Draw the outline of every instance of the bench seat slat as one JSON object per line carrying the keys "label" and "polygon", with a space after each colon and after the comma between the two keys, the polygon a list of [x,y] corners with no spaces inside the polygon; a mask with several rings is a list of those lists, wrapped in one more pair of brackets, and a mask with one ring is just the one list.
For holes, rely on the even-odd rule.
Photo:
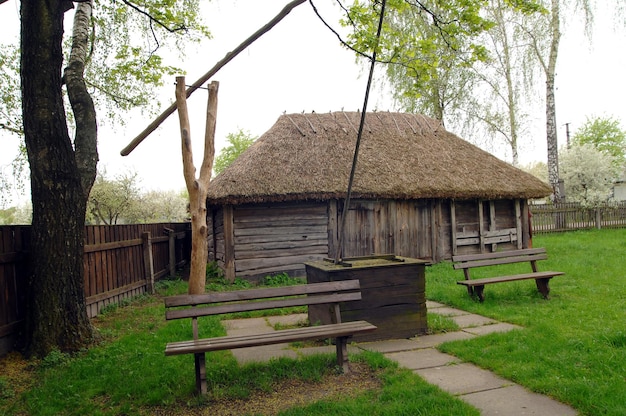
{"label": "bench seat slat", "polygon": [[185,318],[189,318],[229,313],[252,311],[288,307],[322,304],[361,300],[361,292],[353,292],[351,293],[341,293],[293,298],[268,300],[255,302],[239,303],[233,303],[211,306],[189,308],[187,309],[175,309],[166,311],[166,320]]}
{"label": "bench seat slat", "polygon": [[478,267],[498,265],[518,263],[529,261],[547,260],[547,254],[538,254],[540,255],[520,256],[510,257],[504,258],[490,259],[470,261],[454,264],[454,270],[471,268]]}
{"label": "bench seat slat", "polygon": [[358,333],[374,331],[377,327],[365,321],[354,321],[342,323],[275,331],[258,334],[238,336],[229,336],[168,343],[165,351],[165,355],[174,355],[192,353],[199,353],[220,350],[241,348],[253,346],[267,345],[292,342],[302,340],[322,339],[327,338],[346,337]]}
{"label": "bench seat slat", "polygon": [[213,292],[204,294],[192,295],[182,295],[172,296],[165,298],[165,304],[166,308],[180,306],[191,306],[210,303],[214,303],[261,299],[289,296],[306,295],[318,293],[327,293],[337,291],[356,290],[360,290],[360,284],[358,280],[346,280],[344,281],[328,282],[289,286],[276,288],[270,288],[250,289],[227,292]]}
{"label": "bench seat slat", "polygon": [[528,279],[549,278],[556,276],[563,275],[565,272],[546,271],[541,272],[514,275],[485,278],[475,279],[469,280],[457,281],[457,284],[467,286],[482,286],[488,284]]}

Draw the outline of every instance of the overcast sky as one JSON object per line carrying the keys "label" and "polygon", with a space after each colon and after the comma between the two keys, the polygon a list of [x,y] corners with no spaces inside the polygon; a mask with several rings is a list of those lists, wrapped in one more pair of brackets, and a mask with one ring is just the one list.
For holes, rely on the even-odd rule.
{"label": "overcast sky", "polygon": [[[355,63],[354,54],[341,47],[337,39],[318,19],[306,2],[299,6],[273,29],[221,70],[213,79],[220,82],[216,142],[217,153],[226,144],[225,136],[241,128],[259,136],[269,129],[283,112],[301,112],[356,111],[362,107],[367,79],[363,67]],[[580,24],[574,21],[566,23],[560,51],[557,80],[557,116],[560,144],[565,142],[565,122],[573,131],[584,122],[587,116],[600,115],[614,116],[622,120],[622,128],[626,127],[626,107],[623,103],[626,87],[623,70],[626,66],[624,31],[615,35],[610,15],[601,12],[597,17],[592,46],[585,39]],[[111,174],[125,170],[137,171],[145,189],[184,189],[177,114],[175,112],[156,132],[151,135],[128,156],[120,157],[120,151],[153,120],[133,114],[128,127],[113,132],[105,126],[100,126],[99,147],[101,164]],[[174,63],[186,71],[187,83],[191,84],[234,48],[278,13],[288,0],[221,0],[205,4],[206,22],[213,34],[213,39],[207,41],[185,61]],[[540,102],[533,116],[531,130],[520,145],[520,158],[523,163],[546,159],[544,108]],[[191,117],[191,131],[197,163],[202,155],[207,92],[201,89],[188,100]],[[17,0],[10,0],[1,6],[2,41],[17,37],[19,16]],[[395,110],[386,92],[376,89],[371,92],[368,110]],[[0,165],[6,165],[17,150],[17,140],[1,135]],[[316,0],[316,4],[332,24],[337,25],[339,10],[327,0]],[[159,92],[165,109],[174,99],[174,78]],[[382,66],[377,66],[378,75],[384,70]],[[506,154],[495,155],[506,160]]]}

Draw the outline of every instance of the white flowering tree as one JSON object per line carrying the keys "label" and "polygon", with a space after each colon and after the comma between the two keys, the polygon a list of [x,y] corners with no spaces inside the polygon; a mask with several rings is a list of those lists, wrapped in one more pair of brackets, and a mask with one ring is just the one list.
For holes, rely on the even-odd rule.
{"label": "white flowering tree", "polygon": [[584,206],[595,206],[601,203],[609,201],[612,197],[613,185],[618,175],[618,171],[611,155],[596,149],[592,144],[579,144],[567,149],[561,149],[560,164],[561,177],[564,181],[567,200],[573,202],[578,202]]}

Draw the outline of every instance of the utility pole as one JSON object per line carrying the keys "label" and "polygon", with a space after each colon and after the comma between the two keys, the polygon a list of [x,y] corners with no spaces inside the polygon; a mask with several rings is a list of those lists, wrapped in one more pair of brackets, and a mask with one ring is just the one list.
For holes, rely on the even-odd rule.
{"label": "utility pole", "polygon": [[570,134],[569,125],[572,123],[565,123],[566,131],[567,148],[569,149],[570,147]]}

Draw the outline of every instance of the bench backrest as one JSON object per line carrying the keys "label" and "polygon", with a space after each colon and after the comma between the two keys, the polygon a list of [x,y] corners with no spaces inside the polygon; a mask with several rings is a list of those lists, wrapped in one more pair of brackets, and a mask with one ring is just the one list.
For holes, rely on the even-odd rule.
{"label": "bench backrest", "polygon": [[461,255],[452,257],[452,261],[456,263],[453,266],[455,270],[487,266],[525,262],[531,262],[534,268],[535,261],[548,259],[545,248],[535,248],[533,249],[523,249],[489,253]]}
{"label": "bench backrest", "polygon": [[276,288],[266,288],[242,290],[227,292],[217,292],[195,295],[179,295],[165,298],[166,319],[194,318],[211,315],[288,307],[321,304],[330,304],[361,299],[360,284],[358,280],[342,281],[291,286]]}

